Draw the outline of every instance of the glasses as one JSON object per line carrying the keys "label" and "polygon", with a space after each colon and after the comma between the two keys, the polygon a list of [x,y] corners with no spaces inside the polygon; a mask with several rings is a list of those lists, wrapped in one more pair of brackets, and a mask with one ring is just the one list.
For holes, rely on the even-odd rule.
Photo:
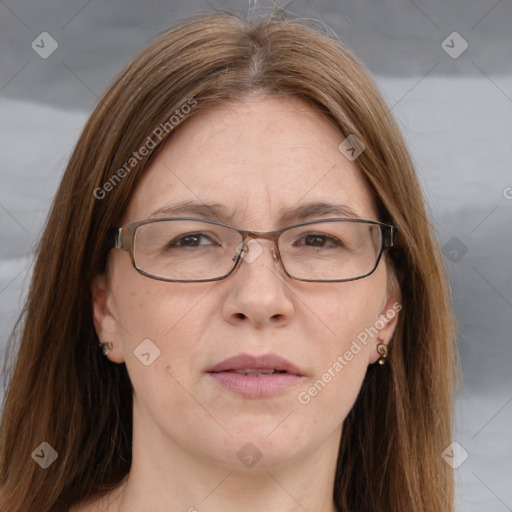
{"label": "glasses", "polygon": [[189,218],[162,218],[138,221],[126,227],[111,229],[109,247],[129,251],[133,267],[142,275],[158,280],[174,282],[196,282],[221,280],[230,275],[243,259],[249,263],[255,261],[264,249],[255,239],[264,239],[273,241],[272,251],[275,260],[280,262],[285,273],[291,278],[303,281],[326,282],[339,282],[357,280],[368,276],[375,271],[384,250],[394,246],[398,230],[393,226],[375,221],[359,219],[338,219],[314,220],[268,232],[257,232],[239,229],[219,222]]}

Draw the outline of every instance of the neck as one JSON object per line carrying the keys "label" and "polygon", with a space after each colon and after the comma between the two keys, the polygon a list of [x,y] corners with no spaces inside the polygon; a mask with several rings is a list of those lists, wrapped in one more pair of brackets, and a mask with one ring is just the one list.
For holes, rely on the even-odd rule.
{"label": "neck", "polygon": [[334,432],[330,439],[312,452],[296,454],[285,462],[266,464],[259,463],[249,468],[244,467],[238,462],[213,460],[204,454],[192,453],[164,436],[139,436],[134,427],[133,458],[132,466],[114,510],[118,512],[165,512],[172,510],[187,512],[233,512],[241,510],[245,512],[259,512],[263,510],[270,512],[303,512],[307,510],[318,512],[336,512],[333,502],[333,488],[341,429]]}

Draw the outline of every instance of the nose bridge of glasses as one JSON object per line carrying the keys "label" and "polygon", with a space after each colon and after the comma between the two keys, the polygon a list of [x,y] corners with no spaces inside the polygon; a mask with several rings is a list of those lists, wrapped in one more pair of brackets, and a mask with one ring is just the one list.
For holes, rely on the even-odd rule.
{"label": "nose bridge of glasses", "polygon": [[[270,245],[270,250],[273,257],[275,261],[279,261],[279,257],[277,245],[277,234],[275,231],[271,232],[265,232],[243,231],[243,237],[242,248],[245,253],[247,253],[251,250],[250,246],[252,242],[256,244],[261,248],[263,252],[265,244],[260,241],[265,239]],[[254,245],[253,248],[254,251]]]}

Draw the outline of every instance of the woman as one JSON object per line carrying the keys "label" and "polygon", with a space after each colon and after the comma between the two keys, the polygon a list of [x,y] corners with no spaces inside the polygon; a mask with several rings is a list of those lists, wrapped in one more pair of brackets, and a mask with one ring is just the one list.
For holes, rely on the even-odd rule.
{"label": "woman", "polygon": [[453,475],[440,453],[451,443],[453,321],[445,273],[412,164],[400,132],[366,69],[340,42],[305,23],[275,15],[249,21],[231,12],[199,15],[163,34],[120,74],[94,110],[73,153],[56,196],[40,246],[23,318],[19,349],[7,392],[1,429],[0,500],[1,512],[44,511],[296,511],[453,511]]}

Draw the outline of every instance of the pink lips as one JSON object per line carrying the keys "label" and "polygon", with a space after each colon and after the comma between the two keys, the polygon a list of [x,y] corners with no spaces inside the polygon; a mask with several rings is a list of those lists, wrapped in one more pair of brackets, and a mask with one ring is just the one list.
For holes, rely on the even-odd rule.
{"label": "pink lips", "polygon": [[273,354],[268,354],[260,356],[252,356],[247,353],[224,360],[208,370],[208,374],[219,384],[226,389],[249,398],[259,398],[270,396],[295,385],[304,378],[299,368],[280,356]]}

